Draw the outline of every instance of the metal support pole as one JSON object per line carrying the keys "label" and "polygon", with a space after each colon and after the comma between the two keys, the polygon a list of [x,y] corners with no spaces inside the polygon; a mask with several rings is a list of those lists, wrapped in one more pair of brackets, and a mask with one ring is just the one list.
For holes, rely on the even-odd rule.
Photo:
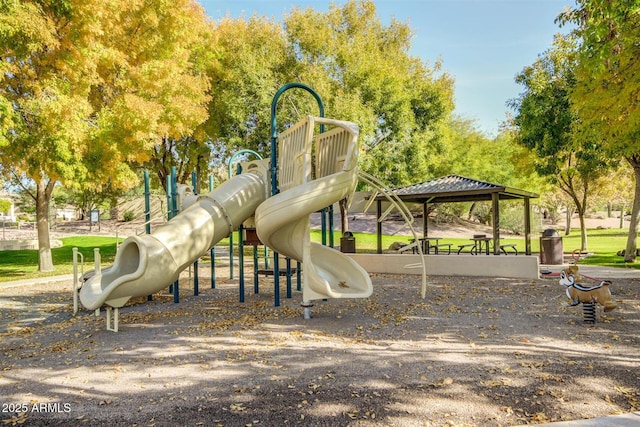
{"label": "metal support pole", "polygon": [[229,279],[234,279],[234,271],[233,250],[233,231],[232,231],[229,236]]}
{"label": "metal support pole", "polygon": [[[310,87],[302,83],[289,83],[281,87],[274,96],[271,106],[271,185],[272,183],[271,195],[275,195],[279,193],[277,182],[277,123],[276,108],[279,97],[286,91],[293,88],[299,88],[308,91],[316,100],[319,107],[320,117],[324,117],[324,105],[319,95]],[[276,306],[280,306],[279,297],[279,268],[278,253],[274,251],[274,297]],[[324,124],[320,124],[320,133],[324,132]]]}
{"label": "metal support pole", "polygon": [[382,254],[382,223],[380,219],[382,215],[382,201],[378,200],[376,205],[377,209],[376,219],[377,219],[376,223],[377,233],[377,252],[378,254]]}
{"label": "metal support pole", "polygon": [[[211,288],[214,289],[216,288],[215,262],[215,246],[211,248],[210,249],[211,269],[210,273],[211,277]],[[213,192],[215,185],[213,175],[209,175],[209,192]]]}
{"label": "metal support pole", "polygon": [[259,283],[258,272],[259,268],[258,263],[259,263],[258,254],[258,246],[254,244],[253,248],[254,276],[254,293],[257,294],[259,293]]}
{"label": "metal support pole", "polygon": [[329,222],[329,246],[334,249],[334,237],[333,233],[334,229],[334,208],[333,204],[328,208]]}
{"label": "metal support pole", "polygon": [[291,260],[288,256],[286,259],[286,276],[287,294],[287,298],[292,298],[292,279],[291,264]]}
{"label": "metal support pole", "polygon": [[192,172],[192,190],[194,195],[196,195],[199,193],[198,186],[198,181],[196,171]]}
{"label": "metal support pole", "polygon": [[166,184],[167,206],[167,220],[171,220],[172,218],[172,207],[171,186],[171,177],[167,175],[166,180]]}
{"label": "metal support pole", "polygon": [[323,208],[320,212],[321,216],[321,242],[323,246],[327,246],[327,220],[326,209]]}
{"label": "metal support pole", "polygon": [[145,205],[145,230],[146,234],[151,234],[151,227],[150,223],[151,217],[150,192],[150,188],[149,171],[145,169],[144,174],[144,183]]}
{"label": "metal support pole", "polygon": [[175,217],[178,213],[178,203],[177,180],[177,169],[174,165],[171,168],[171,183],[172,205],[172,217]]}
{"label": "metal support pole", "polygon": [[210,248],[211,269],[211,288],[214,289],[216,288],[216,284],[215,263],[215,247]]}
{"label": "metal support pole", "polygon": [[278,253],[274,251],[273,253],[274,259],[273,265],[274,269],[274,306],[280,306],[280,300],[279,277],[279,257]]}
{"label": "metal support pole", "polygon": [[[79,297],[78,292],[80,288],[80,282],[84,273],[84,256],[78,252],[78,247],[72,248],[73,258],[73,314],[76,315],[79,310],[79,303],[78,301]],[[78,275],[78,257],[81,261],[80,271],[80,275]]]}
{"label": "metal support pole", "polygon": [[[144,184],[145,206],[145,233],[150,235],[151,231],[151,214],[150,191],[150,184],[149,171],[145,169],[144,174]],[[153,295],[147,295],[147,301],[153,301]]]}
{"label": "metal support pole", "polygon": [[[172,217],[176,217],[178,213],[177,186],[177,169],[174,165],[171,168],[171,183],[172,205]],[[173,287],[174,303],[179,303],[179,278],[174,282]]]}
{"label": "metal support pole", "polygon": [[[171,175],[166,176],[166,182],[167,204],[167,220],[171,220],[173,216],[173,210],[172,205],[173,207],[172,194],[172,182]],[[169,287],[169,293],[173,293],[173,285],[172,283]]]}
{"label": "metal support pole", "polygon": [[199,262],[200,261],[196,260],[193,265],[194,267],[194,296],[198,296],[199,294],[199,287],[198,270]]}
{"label": "metal support pole", "polygon": [[244,262],[243,245],[243,227],[241,224],[238,228],[238,242],[239,254],[238,258],[239,268],[239,301],[244,303],[244,285],[245,287],[244,278],[244,270],[243,266]]}
{"label": "metal support pole", "polygon": [[[194,269],[194,296],[199,296],[199,281],[198,276],[199,258],[195,260],[193,265]],[[195,170],[192,174],[192,184],[193,194],[196,195],[198,194],[198,190],[197,186],[198,182]]]}

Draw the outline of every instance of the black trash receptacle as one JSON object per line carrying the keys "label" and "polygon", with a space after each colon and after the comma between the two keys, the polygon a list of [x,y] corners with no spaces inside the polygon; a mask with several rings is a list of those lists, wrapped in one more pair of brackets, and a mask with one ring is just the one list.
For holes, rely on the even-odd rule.
{"label": "black trash receptacle", "polygon": [[355,240],[355,236],[349,231],[345,231],[340,240],[340,251],[344,253],[355,253],[356,251]]}
{"label": "black trash receptacle", "polygon": [[554,265],[563,264],[564,260],[562,238],[555,229],[550,228],[543,231],[540,240],[540,264]]}

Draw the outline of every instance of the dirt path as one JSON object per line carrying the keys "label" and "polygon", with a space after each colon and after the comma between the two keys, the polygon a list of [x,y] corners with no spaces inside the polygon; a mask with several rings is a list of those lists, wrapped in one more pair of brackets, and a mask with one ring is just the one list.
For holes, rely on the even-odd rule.
{"label": "dirt path", "polygon": [[419,278],[408,276],[374,275],[374,294],[370,299],[317,301],[310,321],[301,318],[300,295],[296,290],[288,300],[282,283],[282,307],[273,307],[273,289],[269,281],[263,279],[259,295],[248,284],[245,303],[238,303],[238,284],[220,270],[217,288],[212,290],[201,272],[200,295],[195,298],[188,283],[181,284],[181,302],[175,305],[171,296],[158,294],[151,303],[141,299],[121,310],[121,332],[106,332],[104,320],[86,312],[72,318],[69,284],[1,289],[2,317],[19,319],[20,306],[38,306],[47,315],[36,325],[26,327],[17,321],[0,337],[2,421],[9,424],[24,421],[26,425],[281,426],[503,426],[595,417],[640,410],[640,279],[613,283],[618,308],[604,316],[600,308],[596,325],[583,324],[580,307],[562,307],[563,292],[555,279],[530,280],[429,277],[429,298],[419,298]]}

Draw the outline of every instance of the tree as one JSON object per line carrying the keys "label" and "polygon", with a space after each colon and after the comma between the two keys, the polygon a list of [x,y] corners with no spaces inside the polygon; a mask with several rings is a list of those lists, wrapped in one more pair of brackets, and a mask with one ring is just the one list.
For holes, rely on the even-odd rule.
{"label": "tree", "polygon": [[526,67],[516,78],[516,82],[525,86],[525,92],[518,98],[509,103],[517,112],[513,120],[517,130],[517,141],[524,146],[535,151],[539,155],[535,165],[541,175],[546,176],[572,199],[579,217],[581,232],[581,250],[587,250],[587,238],[585,220],[588,204],[588,197],[593,185],[597,179],[606,173],[609,161],[602,153],[597,133],[592,133],[589,140],[578,138],[574,129],[578,125],[576,116],[571,107],[569,96],[575,84],[574,70],[575,66],[574,58],[575,42],[574,38],[558,35],[554,40],[553,47],[538,58],[533,65]]}
{"label": "tree", "polygon": [[637,81],[640,74],[640,65],[637,60],[640,55],[640,46],[637,42],[640,37],[640,3],[636,0],[576,0],[577,7],[568,10],[559,16],[560,23],[573,23],[578,26],[574,33],[580,41],[576,71],[576,86],[571,96],[571,100],[577,115],[580,117],[580,131],[586,133],[586,137],[595,130],[601,135],[603,148],[607,150],[612,157],[625,159],[632,168],[635,181],[633,206],[625,254],[625,262],[634,262],[636,258],[637,239],[640,216],[640,145],[638,139],[640,132],[640,86]]}
{"label": "tree", "polygon": [[[351,0],[340,6],[332,4],[328,12],[317,12],[312,9],[294,9],[285,19],[286,34],[295,56],[300,79],[316,89],[324,101],[330,116],[359,123],[360,137],[364,144],[360,164],[364,170],[377,176],[389,185],[397,186],[430,176],[433,166],[430,156],[436,152],[453,106],[453,81],[449,75],[440,72],[439,64],[431,67],[409,54],[412,33],[409,25],[394,20],[387,26],[383,25],[377,16],[374,2],[370,0]],[[343,229],[347,219],[342,205]]]}
{"label": "tree", "polygon": [[[209,105],[209,117],[203,129],[210,139],[212,145],[211,149],[220,159],[228,158],[234,150],[249,149],[256,151],[266,157],[270,148],[271,102],[277,90],[285,84],[296,80],[296,66],[291,49],[286,40],[283,30],[279,24],[263,17],[254,16],[247,20],[225,18],[216,23],[212,48],[215,54],[212,65],[207,72],[212,84],[212,101]],[[278,124],[283,128],[292,121],[291,113],[293,109],[290,102],[281,102],[278,109],[279,117]],[[287,100],[295,99],[296,95],[288,94]],[[317,114],[317,107],[313,110],[308,110],[310,114]]]}
{"label": "tree", "polygon": [[48,211],[52,193],[57,182],[100,190],[103,184],[122,189],[137,183],[132,166],[149,160],[154,145],[164,136],[177,138],[190,134],[206,117],[208,82],[195,65],[191,48],[208,29],[203,9],[191,0],[148,2],[77,0],[46,2],[32,0],[7,0],[0,3],[0,32],[4,41],[0,55],[0,125],[3,130],[0,140],[0,158],[4,171],[18,178],[25,176],[35,182],[35,190],[29,193],[35,199],[39,246],[39,270],[46,271],[53,269],[49,239]]}
{"label": "tree", "polygon": [[12,204],[10,200],[2,199],[0,199],[0,213],[7,215],[8,215],[11,208]]}
{"label": "tree", "polygon": [[354,121],[360,125],[361,138],[365,144],[361,165],[365,170],[378,176],[392,186],[406,184],[429,175],[430,164],[429,158],[436,150],[453,107],[453,81],[449,75],[440,72],[440,64],[431,67],[409,54],[412,34],[409,25],[394,20],[387,26],[383,25],[377,16],[374,2],[369,0],[350,0],[341,7],[332,5],[327,13],[317,12],[311,9],[294,9],[285,21],[287,36],[295,51],[297,60],[301,65],[301,76],[320,92],[332,116]]}

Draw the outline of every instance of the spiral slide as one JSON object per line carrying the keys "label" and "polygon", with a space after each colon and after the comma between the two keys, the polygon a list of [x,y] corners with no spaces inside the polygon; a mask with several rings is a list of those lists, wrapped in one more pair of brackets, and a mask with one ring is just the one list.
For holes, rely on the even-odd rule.
{"label": "spiral slide", "polygon": [[[305,144],[294,141],[297,152],[288,152],[296,161],[288,164],[295,169],[290,173],[293,177],[290,183],[284,183],[282,192],[269,198],[259,206],[255,214],[256,230],[261,241],[277,252],[303,263],[303,298],[305,302],[328,298],[366,298],[372,294],[372,284],[368,273],[349,257],[334,249],[310,241],[310,214],[351,196],[357,183],[357,143],[358,129],[354,124],[335,120],[309,117],[301,132],[307,134]],[[335,130],[321,136],[316,144],[314,168],[317,178],[311,181],[311,146],[312,140],[308,132],[316,123],[336,125]],[[281,161],[280,180],[286,180],[288,166]],[[287,135],[282,135],[280,144],[287,144]],[[292,128],[291,132],[295,134],[298,129]],[[280,149],[287,152],[286,146]]]}
{"label": "spiral slide", "polygon": [[85,308],[93,310],[105,305],[116,308],[122,307],[130,298],[149,295],[167,287],[175,281],[183,270],[204,254],[219,241],[227,236],[245,220],[251,216],[259,205],[266,199],[268,192],[268,167],[265,161],[250,162],[247,172],[231,178],[211,193],[197,197],[197,201],[170,221],[160,227],[152,234],[128,237],[120,246],[113,265],[90,277],[80,288],[80,301]]}

